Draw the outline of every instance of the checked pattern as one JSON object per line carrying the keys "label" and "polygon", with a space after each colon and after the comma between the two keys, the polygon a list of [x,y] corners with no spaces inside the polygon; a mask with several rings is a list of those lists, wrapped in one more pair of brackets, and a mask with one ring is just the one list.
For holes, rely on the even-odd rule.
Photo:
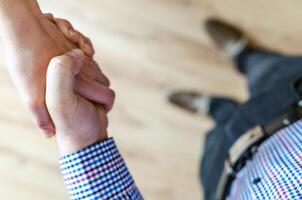
{"label": "checked pattern", "polygon": [[279,131],[261,145],[255,155],[237,175],[232,187],[230,196],[227,198],[230,200],[302,200],[302,122],[301,120]]}
{"label": "checked pattern", "polygon": [[69,155],[65,156],[60,159],[60,164],[66,187],[72,200],[129,200],[143,200],[143,198],[136,186],[134,181],[128,170],[126,165],[122,157],[119,152],[113,139],[108,139],[108,140],[97,143]]}

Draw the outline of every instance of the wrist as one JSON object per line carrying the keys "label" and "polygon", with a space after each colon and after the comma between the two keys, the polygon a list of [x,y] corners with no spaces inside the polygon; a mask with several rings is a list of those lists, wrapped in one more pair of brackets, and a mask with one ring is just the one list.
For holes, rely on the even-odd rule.
{"label": "wrist", "polygon": [[96,136],[94,137],[85,138],[77,137],[69,137],[64,134],[58,132],[56,137],[58,147],[60,155],[63,156],[73,153],[93,144],[107,140],[108,138],[107,132]]}

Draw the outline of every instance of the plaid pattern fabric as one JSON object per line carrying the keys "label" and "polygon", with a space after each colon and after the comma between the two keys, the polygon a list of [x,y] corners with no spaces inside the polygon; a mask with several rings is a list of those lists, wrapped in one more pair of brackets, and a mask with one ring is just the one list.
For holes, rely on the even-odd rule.
{"label": "plaid pattern fabric", "polygon": [[79,151],[63,157],[60,160],[60,164],[65,183],[72,200],[143,200],[143,198],[136,186],[133,179],[130,174],[123,159],[118,150],[113,139],[107,139],[109,140],[94,144]]}
{"label": "plaid pattern fabric", "polygon": [[237,175],[235,180],[233,183],[230,195],[227,199],[232,200],[295,200],[302,199],[302,121],[299,121],[287,127],[282,129],[261,145],[255,155]]}

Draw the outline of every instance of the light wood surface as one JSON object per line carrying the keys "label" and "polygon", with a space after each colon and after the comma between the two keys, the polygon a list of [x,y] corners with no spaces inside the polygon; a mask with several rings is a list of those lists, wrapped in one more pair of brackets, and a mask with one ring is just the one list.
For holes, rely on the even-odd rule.
{"label": "light wood surface", "polygon": [[[94,43],[97,51],[96,59],[111,79],[113,87],[117,93],[116,105],[110,116],[110,134],[114,136],[137,183],[146,199],[157,200],[201,200],[201,195],[198,177],[198,167],[205,133],[213,125],[209,119],[191,115],[172,106],[166,100],[167,94],[176,89],[192,89],[208,93],[225,95],[244,100],[247,96],[243,79],[232,68],[232,63],[220,56],[201,27],[202,22],[209,16],[219,16],[242,27],[262,44],[268,47],[293,53],[300,53],[302,44],[301,38],[302,28],[300,21],[302,2],[297,0],[282,1],[240,0],[111,0],[55,0],[47,1],[40,0],[43,10],[68,19],[80,30],[90,37]],[[54,141],[44,139],[35,128],[7,74],[1,58],[0,89],[1,93],[0,108],[0,200],[64,200],[68,199],[58,167],[57,152]]]}

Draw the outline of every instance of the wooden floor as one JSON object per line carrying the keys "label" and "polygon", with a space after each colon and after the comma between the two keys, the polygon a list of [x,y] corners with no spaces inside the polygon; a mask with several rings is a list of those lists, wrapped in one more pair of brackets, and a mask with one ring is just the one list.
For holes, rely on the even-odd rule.
{"label": "wooden floor", "polygon": [[[213,125],[209,119],[191,115],[172,106],[166,100],[167,94],[176,89],[192,89],[212,94],[226,95],[242,100],[247,97],[243,78],[231,69],[233,64],[220,56],[201,27],[202,22],[209,16],[218,16],[239,25],[262,45],[289,53],[301,53],[302,42],[301,37],[302,30],[301,21],[302,1],[296,0],[283,1],[241,0],[114,0],[57,0],[41,1],[42,10],[51,12],[60,17],[65,17],[74,22],[76,27],[92,38],[96,47],[97,53],[96,59],[102,64],[102,68],[109,76],[117,93],[117,101],[114,109],[110,116],[110,134],[114,136],[138,185],[147,200],[197,200],[202,198],[198,179],[198,169],[205,133]],[[21,103],[18,95],[6,73],[1,59],[0,88],[1,94],[0,107],[0,200],[67,200],[68,198],[64,188],[57,161],[57,151],[54,141],[44,139],[33,125],[29,116]]]}

